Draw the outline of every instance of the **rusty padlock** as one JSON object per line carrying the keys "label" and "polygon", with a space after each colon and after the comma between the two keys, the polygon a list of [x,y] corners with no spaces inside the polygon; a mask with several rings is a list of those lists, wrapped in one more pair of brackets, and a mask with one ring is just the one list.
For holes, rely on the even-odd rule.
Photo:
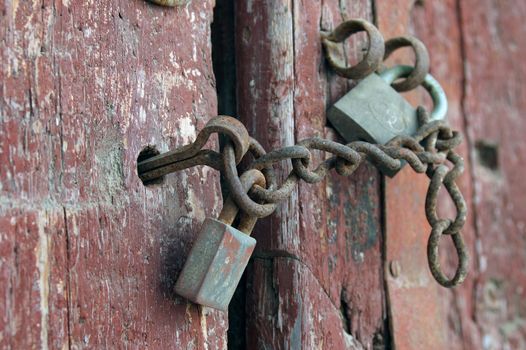
{"label": "rusty padlock", "polygon": [[[231,226],[240,210],[230,196],[225,202],[218,219],[206,218],[199,234],[195,241],[188,258],[176,283],[175,292],[180,295],[198,304],[226,311],[232,297],[251,256],[256,244],[256,240],[249,236],[258,218],[241,214],[238,229]],[[240,179],[246,192],[255,184],[265,188],[266,183],[264,175],[259,170],[251,169],[244,173]]]}
{"label": "rusty padlock", "polygon": [[[380,144],[385,144],[396,136],[412,136],[418,128],[418,120],[415,108],[400,95],[391,85],[397,79],[408,76],[412,71],[414,67],[398,65],[379,73],[370,74],[332,106],[327,113],[327,118],[342,137],[348,142],[360,140]],[[431,95],[434,107],[431,113],[431,120],[444,120],[447,112],[447,99],[441,85],[428,73],[422,85]],[[380,170],[387,176],[394,176],[396,172],[381,168]]]}

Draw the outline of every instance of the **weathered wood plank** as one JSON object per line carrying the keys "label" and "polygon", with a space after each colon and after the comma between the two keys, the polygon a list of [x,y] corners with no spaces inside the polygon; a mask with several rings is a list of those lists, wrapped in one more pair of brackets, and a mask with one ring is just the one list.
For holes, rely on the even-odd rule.
{"label": "weathered wood plank", "polygon": [[226,348],[226,315],[214,311],[206,312],[174,295],[171,288],[204,216],[217,214],[221,198],[217,173],[203,169],[193,169],[167,178],[164,184],[145,188],[136,175],[136,159],[143,146],[154,145],[161,151],[190,142],[209,117],[216,114],[216,102],[209,41],[213,7],[212,1],[198,2],[175,9],[162,8],[143,1],[66,1],[7,1],[0,5],[1,74],[0,123],[0,159],[3,165],[0,177],[2,223],[0,247],[1,294],[0,348],[18,348]]}
{"label": "weathered wood plank", "polygon": [[[452,125],[466,135],[466,117],[463,112],[464,84],[465,74],[461,32],[457,1],[429,2],[416,2],[408,1],[393,8],[393,4],[383,1],[377,1],[378,16],[381,32],[389,31],[394,36],[408,31],[421,39],[428,47],[431,57],[431,72],[444,88],[449,102],[448,119]],[[464,238],[472,258],[470,273],[463,285],[453,290],[431,288],[429,292],[433,294],[441,308],[437,322],[442,325],[442,336],[437,339],[446,339],[448,348],[482,348],[482,341],[480,333],[473,317],[476,306],[473,297],[476,290],[480,259],[476,247],[478,239],[474,224],[473,191],[470,154],[471,140],[467,138],[458,150],[466,161],[466,172],[458,181],[459,186],[467,201],[469,213],[468,221],[463,231]],[[389,208],[394,208],[392,200],[400,201],[399,192],[404,190],[405,176],[416,177],[408,173],[404,173],[398,178],[387,182],[386,190],[387,224],[387,235],[405,221],[393,217],[390,222]],[[456,264],[455,253],[447,239],[441,244],[442,262],[451,272]],[[455,213],[452,203],[443,194],[440,209],[441,214],[452,217]],[[410,97],[414,103],[427,103],[423,93],[413,94]],[[415,178],[415,182],[408,182],[407,189],[418,187],[424,180]],[[423,250],[426,240],[422,240],[419,245]],[[405,52],[397,58],[409,58]],[[413,189],[411,196],[410,204],[415,200]],[[388,246],[386,254],[388,260],[391,259]],[[423,213],[420,217],[424,226]],[[419,192],[421,197],[424,192]],[[396,344],[396,333],[394,339]]]}
{"label": "weathered wood plank", "polygon": [[[284,0],[270,3],[238,2],[236,8],[236,45],[238,112],[239,117],[247,127],[250,134],[256,136],[267,150],[287,145],[291,145],[295,142],[293,113],[294,85],[294,55],[292,5],[291,1]],[[278,249],[283,245],[297,247],[299,243],[295,233],[299,218],[296,190],[289,201],[282,203],[270,220],[260,220],[254,235],[258,241],[258,249]],[[290,164],[284,163],[281,177],[286,176],[285,172],[291,169]],[[280,232],[277,236],[268,232]]]}
{"label": "weathered wood plank", "polygon": [[524,138],[526,122],[523,116],[526,105],[526,89],[523,83],[526,78],[526,69],[523,63],[526,56],[525,37],[526,3],[491,0],[476,1],[459,1],[464,48],[465,83],[464,87],[465,97],[463,104],[468,134],[472,143],[471,153],[473,166],[474,198],[474,217],[477,234],[477,258],[480,274],[473,289],[473,316],[477,323],[482,344],[487,349],[513,348],[517,349],[526,347],[525,293],[526,289],[526,273],[524,269],[526,262],[526,185],[523,178],[526,161],[526,145]]}
{"label": "weathered wood plank", "polygon": [[247,332],[247,349],[363,349],[363,345],[342,326],[341,310],[333,303],[309,268],[302,262],[294,258],[287,257],[255,258],[253,264],[248,283],[249,291],[248,305],[258,305],[249,308],[248,315],[250,322]]}
{"label": "weathered wood plank", "polygon": [[[441,2],[427,2],[413,8],[411,14],[410,26],[416,35],[425,41],[430,51],[431,59],[431,72],[440,82],[447,94],[449,103],[448,120],[456,129],[462,131],[467,137],[466,121],[467,116],[463,113],[464,83],[465,78],[460,20],[457,1],[450,0]],[[466,173],[458,179],[459,186],[467,202],[469,213],[468,221],[463,230],[463,235],[468,247],[471,258],[471,268],[467,280],[460,287],[450,290],[440,288],[440,299],[443,311],[448,322],[446,335],[451,348],[460,348],[477,349],[482,347],[481,338],[476,322],[473,318],[476,306],[473,297],[479,273],[479,258],[476,246],[478,238],[474,223],[475,213],[473,206],[472,166],[470,157],[471,139],[465,137],[463,143],[458,149],[466,164]],[[452,271],[456,263],[455,254],[450,243],[446,238],[441,246],[443,262]],[[443,195],[440,209],[441,213],[451,217],[455,214],[452,202]]]}
{"label": "weathered wood plank", "polygon": [[[344,344],[342,337],[355,339],[355,346],[371,348],[376,333],[380,339],[384,330],[383,281],[381,258],[381,237],[379,194],[380,184],[377,171],[367,166],[362,168],[351,179],[344,179],[335,174],[318,185],[300,184],[291,199],[270,219],[260,220],[254,234],[258,242],[255,261],[248,273],[250,280],[247,296],[249,345],[276,348],[310,348],[314,345],[329,349],[331,343]],[[240,118],[249,126],[249,130],[261,140],[267,149],[293,144],[302,139],[314,136],[337,138],[326,124],[325,112],[326,106],[346,92],[348,82],[329,73],[321,50],[320,29],[330,29],[348,17],[371,17],[371,9],[367,2],[348,2],[326,1],[322,3],[294,1],[265,3],[241,3],[237,8],[237,55],[238,103]],[[308,318],[313,316],[292,311],[310,309],[313,313],[332,315],[335,310],[341,310],[341,318],[330,317],[332,322],[323,327],[335,330],[326,334],[326,330],[315,327],[309,332],[296,333],[295,324],[302,328],[312,324]],[[278,279],[299,281],[294,290],[274,289]],[[286,269],[287,258],[306,268],[292,270]],[[317,163],[326,156],[313,151],[313,164]],[[363,45],[363,35],[352,42],[358,46]],[[288,300],[294,305],[290,311],[282,300]],[[357,60],[358,51],[352,50],[348,54]],[[316,300],[327,299],[331,302],[316,305]],[[280,176],[286,175],[288,169],[285,163]],[[273,330],[277,325],[279,332]]]}
{"label": "weathered wood plank", "polygon": [[2,299],[0,303],[0,348],[5,349],[33,348],[44,343],[43,348],[63,348],[68,345],[67,290],[67,263],[66,231],[64,225],[64,215],[62,210],[44,209],[39,211],[27,207],[2,210],[0,237],[1,262],[0,267],[0,286],[2,290]]}

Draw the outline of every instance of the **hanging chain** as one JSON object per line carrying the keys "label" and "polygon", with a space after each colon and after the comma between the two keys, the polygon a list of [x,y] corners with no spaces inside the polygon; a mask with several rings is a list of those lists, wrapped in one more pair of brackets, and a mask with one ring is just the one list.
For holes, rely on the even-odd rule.
{"label": "hanging chain", "polygon": [[[425,214],[432,228],[427,247],[428,261],[431,273],[438,283],[445,287],[452,287],[461,283],[467,275],[469,258],[461,233],[467,214],[467,205],[455,181],[464,169],[463,159],[453,150],[462,142],[462,136],[444,121],[430,120],[428,113],[422,106],[417,108],[419,127],[414,135],[396,137],[384,145],[358,141],[345,144],[317,137],[305,139],[292,146],[283,147],[267,153],[257,140],[251,137],[241,122],[231,117],[223,116],[213,117],[200,132],[193,144],[148,159],[138,164],[139,177],[146,182],[169,173],[200,165],[207,165],[219,171],[224,175],[230,191],[230,196],[245,215],[261,218],[271,215],[276,209],[277,203],[287,200],[300,180],[313,184],[322,181],[333,168],[341,176],[349,176],[366,160],[380,168],[397,171],[404,165],[404,160],[417,173],[425,173],[430,179],[425,205]],[[416,59],[415,68],[405,79],[393,87],[400,91],[407,91],[419,87],[429,70],[429,58],[425,46],[418,40],[412,37],[402,37],[391,39],[385,43],[385,49],[378,49],[378,32],[368,22],[361,20],[352,20],[341,25],[330,34],[324,34],[322,39],[329,62],[338,74],[345,76],[352,75],[355,79],[362,78],[371,72],[370,65],[378,64],[398,48],[412,45]],[[358,70],[344,67],[333,57],[336,47],[332,45],[361,30],[365,30],[369,37],[369,51],[362,62],[357,64]],[[438,248],[439,240],[445,234],[452,238],[458,257],[458,263],[454,277],[449,278],[442,272],[439,260]],[[241,182],[237,167],[249,152],[254,161],[246,168],[260,170],[265,176],[267,189],[255,184],[248,193]],[[456,208],[456,215],[454,219],[440,218],[437,213],[438,194],[443,185]],[[226,142],[221,153],[203,148],[212,133],[225,135]],[[275,169],[284,161],[291,161],[292,169],[281,185],[277,183]],[[311,165],[313,151],[326,152],[333,155],[316,166]]]}

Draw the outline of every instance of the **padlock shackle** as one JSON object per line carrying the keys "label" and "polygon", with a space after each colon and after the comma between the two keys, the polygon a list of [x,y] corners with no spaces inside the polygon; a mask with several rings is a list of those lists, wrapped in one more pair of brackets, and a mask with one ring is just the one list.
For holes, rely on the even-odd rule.
{"label": "padlock shackle", "polygon": [[[378,69],[383,59],[385,50],[384,40],[379,30],[371,23],[366,20],[357,18],[345,21],[340,24],[330,33],[322,32],[322,44],[325,49],[327,61],[334,71],[341,76],[350,79],[360,79],[365,77]],[[338,43],[342,42],[349,37],[354,34],[363,31],[367,32],[368,39],[368,49],[365,55],[361,61],[355,65],[346,67],[339,53],[339,48]]]}
{"label": "padlock shackle", "polygon": [[[448,106],[447,98],[445,93],[439,82],[430,74],[426,74],[425,78],[422,84],[423,87],[427,90],[431,97],[433,102],[433,109],[430,115],[430,120],[445,120],[447,112]],[[405,65],[396,65],[377,74],[390,85],[398,79],[408,77],[413,71],[413,67]]]}
{"label": "padlock shackle", "polygon": [[[266,189],[266,182],[264,174],[260,171],[256,169],[250,169],[241,175],[240,181],[246,194],[254,185],[258,185]],[[219,221],[231,226],[235,219],[240,209],[230,195],[225,201],[223,208],[218,218]],[[242,212],[239,224],[238,225],[238,230],[248,235],[250,235],[253,228],[258,218],[254,216],[249,215],[244,212]]]}

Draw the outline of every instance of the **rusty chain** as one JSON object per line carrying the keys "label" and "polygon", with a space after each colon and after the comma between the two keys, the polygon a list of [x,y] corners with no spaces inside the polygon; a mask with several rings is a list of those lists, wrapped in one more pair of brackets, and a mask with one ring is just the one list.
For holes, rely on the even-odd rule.
{"label": "rusty chain", "polygon": [[[427,247],[429,268],[434,278],[444,287],[452,287],[461,283],[467,275],[469,258],[461,233],[467,214],[467,206],[455,180],[464,170],[463,159],[453,150],[462,142],[462,136],[450,128],[445,121],[431,120],[424,107],[418,107],[417,112],[419,127],[414,136],[397,136],[384,145],[357,141],[345,144],[317,137],[310,138],[299,142],[295,145],[280,148],[267,153],[257,140],[251,137],[241,122],[229,116],[219,116],[211,119],[198,135],[194,143],[138,163],[139,176],[144,181],[149,181],[169,173],[200,165],[207,165],[223,173],[230,191],[230,200],[234,201],[244,215],[261,218],[271,215],[276,209],[278,203],[287,199],[301,180],[311,184],[321,182],[332,168],[341,176],[350,176],[365,159],[380,168],[391,170],[400,170],[405,160],[416,173],[424,173],[431,179],[426,196],[425,209],[426,217],[432,228]],[[429,68],[429,60],[427,49],[417,38],[401,37],[387,41],[384,54],[383,39],[375,27],[363,20],[353,20],[340,25],[332,34],[323,34],[322,39],[329,62],[338,74],[347,77],[361,78],[380,68],[381,61],[399,47],[412,46],[416,57],[414,71],[395,87],[400,91],[406,91],[421,85]],[[335,52],[331,41],[340,42],[352,34],[362,30],[367,31],[370,42],[366,58],[353,67],[344,67],[330,58]],[[449,278],[443,273],[439,262],[438,245],[442,235],[450,235],[458,255],[458,265],[453,277]],[[248,152],[252,155],[253,161],[247,168],[251,171],[261,171],[265,177],[267,188],[256,184],[248,191],[243,185],[237,167]],[[443,185],[457,209],[455,219],[440,218],[437,213],[438,194]],[[227,139],[221,153],[203,148],[212,133],[223,134]],[[278,186],[274,166],[289,159],[293,168],[283,182]],[[312,166],[312,151],[326,152],[332,155],[316,166]],[[377,48],[381,38],[382,50]]]}
{"label": "rusty chain", "polygon": [[[334,168],[339,175],[348,176],[365,160],[392,170],[400,169],[404,159],[416,173],[426,173],[431,180],[426,197],[425,214],[432,228],[428,246],[428,255],[430,270],[437,281],[442,285],[448,287],[460,284],[467,274],[468,257],[460,231],[466,220],[467,206],[454,180],[463,172],[463,159],[453,150],[462,140],[460,133],[453,131],[444,121],[429,121],[428,112],[420,106],[417,111],[421,125],[414,137],[396,137],[385,145],[378,145],[357,141],[345,145],[329,140],[316,137],[304,140],[293,146],[285,147],[266,153],[256,140],[252,138],[245,139],[245,149],[254,156],[254,160],[248,168],[262,171],[267,181],[268,187],[254,185],[248,195],[238,176],[235,144],[241,144],[239,134],[217,129],[218,119],[225,128],[230,122],[235,130],[238,126],[238,121],[230,117],[222,116],[213,118],[196,139],[210,134],[210,127],[229,137],[222,153],[210,150],[201,150],[202,144],[192,143],[193,155],[181,160],[171,157],[171,162],[155,168],[146,165],[163,163],[159,161],[163,155],[157,156],[139,164],[139,174],[143,181],[152,179],[174,171],[199,165],[207,165],[224,173],[232,198],[243,212],[251,216],[262,218],[272,214],[276,208],[276,204],[288,198],[300,180],[310,183],[320,182]],[[459,264],[454,277],[449,280],[441,271],[438,256],[438,241],[442,235],[451,235],[459,257]],[[439,190],[444,185],[457,209],[457,215],[454,220],[439,218],[437,214],[437,202]],[[292,170],[282,184],[278,187],[273,166],[287,160],[292,161]],[[327,152],[333,155],[311,170],[312,154],[314,150]],[[446,161],[454,165],[450,170],[446,165]]]}

